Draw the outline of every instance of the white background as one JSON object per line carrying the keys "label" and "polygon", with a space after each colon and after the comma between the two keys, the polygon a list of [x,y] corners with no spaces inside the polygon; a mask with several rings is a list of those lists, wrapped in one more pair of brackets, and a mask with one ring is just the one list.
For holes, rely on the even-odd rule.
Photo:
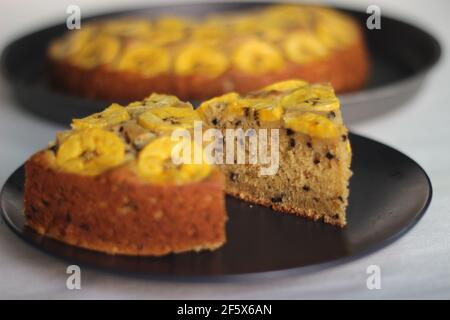
{"label": "white background", "polygon": [[[195,280],[175,281],[121,276],[89,269],[82,269],[82,290],[66,290],[66,264],[31,247],[15,236],[1,220],[0,225],[0,298],[61,298],[65,299],[92,298],[145,298],[158,299],[181,298],[234,298],[241,299],[264,298],[287,299],[332,298],[450,298],[450,80],[450,64],[446,54],[450,39],[450,2],[443,0],[403,1],[327,1],[333,3],[364,9],[371,4],[379,4],[383,13],[395,16],[422,26],[436,35],[443,45],[444,55],[440,63],[431,73],[425,86],[408,106],[381,117],[351,126],[353,131],[394,146],[417,161],[429,173],[434,189],[434,198],[428,211],[416,227],[395,243],[373,254],[350,262],[337,264],[327,268],[314,267],[284,275],[221,281]],[[21,110],[11,98],[4,82],[0,79],[0,185],[30,155],[45,145],[61,127],[31,115]],[[124,6],[124,1],[114,0],[35,1],[15,0],[0,1],[0,48],[19,35],[52,22],[64,21],[66,7],[70,4],[80,5],[83,14]],[[382,274],[382,290],[371,290],[366,289],[366,267],[372,264],[380,265]],[[148,3],[165,2],[160,1],[127,1],[128,5]]]}

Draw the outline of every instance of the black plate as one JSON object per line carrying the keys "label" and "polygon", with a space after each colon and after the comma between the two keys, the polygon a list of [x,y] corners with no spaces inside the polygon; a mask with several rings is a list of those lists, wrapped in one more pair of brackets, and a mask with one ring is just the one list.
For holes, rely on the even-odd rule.
{"label": "black plate", "polygon": [[158,258],[111,256],[74,247],[40,236],[24,225],[23,198],[24,171],[23,166],[14,172],[3,188],[0,201],[4,220],[21,237],[47,252],[82,265],[88,265],[111,270],[154,275],[193,275],[197,276],[214,275],[230,275],[285,270],[326,262],[366,253],[385,245],[398,238],[413,226],[423,215],[431,200],[432,190],[430,181],[423,169],[415,162],[400,152],[377,142],[352,134],[351,137],[354,153],[352,168],[354,175],[351,180],[350,204],[347,211],[348,225],[343,229],[293,216],[274,212],[267,208],[249,204],[233,198],[227,198],[227,210],[229,214],[229,221],[227,225],[227,243],[215,252],[186,253]]}
{"label": "black plate", "polygon": [[[377,115],[401,105],[415,94],[422,83],[426,73],[439,59],[441,51],[439,44],[430,34],[409,24],[382,15],[382,30],[369,30],[364,27],[372,61],[372,73],[368,86],[363,90],[341,96],[346,121],[351,122]],[[45,62],[45,51],[50,41],[67,31],[65,23],[46,28],[18,39],[6,47],[1,58],[3,73],[10,83],[14,94],[21,105],[34,113],[65,124],[69,123],[72,118],[79,117],[104,109],[111,102],[105,101],[90,101],[79,97],[66,95],[55,91],[48,86]],[[251,9],[268,3],[240,3],[214,3],[167,5],[98,15],[82,19],[85,21],[98,18],[130,14],[153,17],[166,13],[191,16],[200,16],[213,12]],[[368,15],[362,11],[342,10],[352,15],[364,26]]]}

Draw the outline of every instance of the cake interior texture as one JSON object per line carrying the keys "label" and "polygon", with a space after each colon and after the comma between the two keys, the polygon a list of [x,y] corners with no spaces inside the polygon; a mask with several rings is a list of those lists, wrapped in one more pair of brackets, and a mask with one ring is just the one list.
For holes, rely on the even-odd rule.
{"label": "cake interior texture", "polygon": [[[345,209],[348,203],[348,185],[351,174],[351,149],[347,130],[343,123],[339,102],[329,84],[319,84],[309,85],[302,81],[293,80],[275,84],[245,96],[229,94],[205,102],[198,108],[207,126],[221,129],[225,138],[224,150],[235,148],[233,160],[234,164],[227,163],[219,165],[226,178],[226,193],[259,204],[271,207],[275,210],[299,215],[343,227],[346,223]],[[268,164],[261,161],[255,164],[239,164],[237,145],[244,145],[246,162],[256,152],[266,151],[270,154],[269,150],[278,151],[277,171],[270,174],[262,174],[262,168],[268,168]],[[258,136],[262,129],[267,136],[267,145],[256,151],[251,144],[251,137]],[[227,129],[242,128],[244,135],[226,135]],[[278,133],[278,139],[273,140],[270,136],[270,132]]]}

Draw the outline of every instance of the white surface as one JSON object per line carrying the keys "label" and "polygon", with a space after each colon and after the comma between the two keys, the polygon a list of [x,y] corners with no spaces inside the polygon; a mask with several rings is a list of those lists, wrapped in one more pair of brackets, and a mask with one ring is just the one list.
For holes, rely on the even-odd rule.
{"label": "white surface", "polygon": [[[428,172],[434,186],[434,198],[428,211],[418,225],[406,235],[386,248],[360,259],[326,268],[310,268],[287,275],[216,282],[208,281],[178,281],[147,279],[116,275],[88,269],[82,269],[82,290],[66,290],[66,263],[40,252],[22,241],[0,221],[0,298],[62,298],[66,299],[93,298],[139,298],[160,299],[183,298],[235,298],[240,299],[279,298],[283,299],[330,298],[450,298],[450,92],[449,88],[450,62],[445,54],[450,42],[449,2],[444,0],[418,1],[398,1],[367,1],[343,1],[339,2],[362,8],[374,3],[379,5],[384,13],[401,17],[425,27],[438,36],[444,47],[444,56],[439,66],[432,71],[425,86],[408,106],[385,116],[352,126],[353,131],[386,143],[397,148],[413,158]],[[2,81],[0,87],[0,156],[1,162],[0,181],[1,185],[9,175],[35,151],[46,145],[60,127],[23,112],[11,98]],[[66,6],[73,3],[80,5],[83,13],[120,6],[120,0],[74,1],[41,1],[9,0],[0,2],[0,48],[16,36],[41,25],[64,19]],[[366,268],[373,263],[381,267],[382,290],[371,290],[366,289]]]}

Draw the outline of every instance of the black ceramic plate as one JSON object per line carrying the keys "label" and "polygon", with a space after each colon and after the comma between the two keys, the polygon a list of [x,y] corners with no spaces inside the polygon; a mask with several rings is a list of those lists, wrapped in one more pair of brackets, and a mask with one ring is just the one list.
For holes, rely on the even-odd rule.
{"label": "black ceramic plate", "polygon": [[229,219],[227,226],[227,243],[221,248],[213,252],[187,253],[156,258],[113,256],[73,247],[38,235],[24,225],[23,200],[24,168],[20,168],[8,179],[2,191],[0,200],[4,220],[21,237],[47,252],[81,265],[88,265],[110,270],[157,275],[185,276],[230,275],[286,270],[360,255],[381,247],[400,237],[421,218],[430,202],[432,191],[430,182],[425,172],[418,164],[398,151],[377,142],[352,134],[351,137],[354,153],[352,168],[354,175],[351,180],[350,191],[350,204],[347,211],[348,224],[344,229],[290,215],[277,213],[267,208],[249,204],[233,198],[227,198],[226,202]]}
{"label": "black ceramic plate", "polygon": [[[412,97],[422,83],[427,72],[439,59],[441,50],[437,41],[425,31],[406,23],[382,15],[382,30],[369,30],[364,27],[371,55],[372,73],[368,86],[363,90],[341,96],[346,121],[350,122],[374,116],[399,106]],[[58,93],[48,86],[45,64],[45,51],[50,41],[67,31],[65,24],[58,24],[27,35],[9,44],[4,50],[1,61],[3,73],[10,83],[14,94],[20,104],[29,110],[44,117],[67,124],[73,117],[80,117],[103,109],[111,102],[105,101],[91,101],[78,97]],[[152,17],[167,13],[191,16],[201,16],[209,13],[233,10],[245,10],[268,4],[260,3],[211,3],[155,6],[155,7],[110,13],[86,18],[82,21],[109,16],[126,15],[130,14]],[[364,26],[368,15],[363,12],[342,10],[352,15]]]}

